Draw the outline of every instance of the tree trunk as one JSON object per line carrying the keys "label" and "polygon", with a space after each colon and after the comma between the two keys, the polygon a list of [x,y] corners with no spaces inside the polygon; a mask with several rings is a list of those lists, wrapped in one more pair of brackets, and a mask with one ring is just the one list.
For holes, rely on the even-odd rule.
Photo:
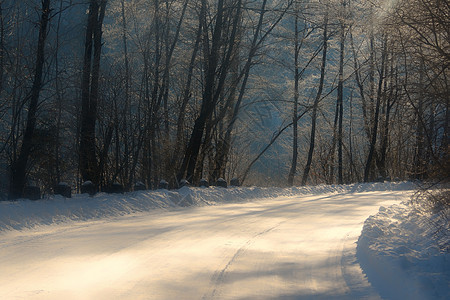
{"label": "tree trunk", "polygon": [[341,21],[340,40],[340,49],[339,72],[338,93],[339,113],[338,136],[338,183],[343,185],[343,150],[342,152],[343,146],[343,84],[344,82],[343,77],[344,59],[345,37],[345,25],[343,20]]}
{"label": "tree trunk", "polygon": [[294,186],[294,179],[297,168],[298,152],[298,123],[297,119],[298,111],[299,89],[299,69],[298,65],[299,49],[298,24],[298,11],[296,8],[295,17],[295,25],[294,41],[295,45],[294,50],[294,62],[295,66],[294,77],[294,96],[293,119],[293,130],[292,161],[290,171],[288,177],[288,186]]}
{"label": "tree trunk", "polygon": [[32,150],[33,144],[33,136],[36,125],[36,116],[40,92],[42,87],[42,80],[43,68],[45,60],[44,48],[47,35],[47,27],[49,19],[50,9],[50,0],[42,0],[42,10],[39,33],[38,44],[36,56],[36,65],[28,110],[26,126],[19,157],[12,163],[11,174],[11,181],[9,197],[11,199],[16,199],[22,196],[26,178],[26,171],[28,160]]}
{"label": "tree trunk", "polygon": [[424,77],[424,64],[423,60],[420,64],[420,69],[418,86],[419,90],[417,109],[416,113],[417,117],[416,149],[415,162],[414,161],[415,167],[414,174],[415,178],[420,180],[424,179],[426,171],[425,150],[426,145],[425,136],[426,127],[424,120],[426,119],[425,117],[424,88],[425,90]]}
{"label": "tree trunk", "polygon": [[[178,42],[181,29],[184,19],[189,0],[186,0],[183,5],[181,15],[177,25],[174,38],[169,48],[168,34],[169,32],[169,27],[167,24],[166,38],[166,55],[164,75],[164,97],[163,101],[164,105],[164,118],[166,135],[170,134],[169,133],[169,127],[168,104],[169,79],[170,71],[170,65],[176,45]],[[167,23],[169,20],[169,15],[168,17],[169,11],[168,2],[166,2],[167,16]],[[197,50],[194,50],[195,53],[194,58],[195,63],[195,59]],[[189,81],[189,87],[190,85],[190,79]]]}
{"label": "tree trunk", "polygon": [[368,157],[366,162],[364,174],[364,182],[369,182],[370,172],[372,167],[372,163],[375,152],[375,147],[376,145],[378,128],[380,107],[382,90],[383,85],[385,65],[387,46],[387,42],[385,39],[381,61],[380,74],[376,99],[375,110],[373,120],[373,126],[371,132],[371,138]]}
{"label": "tree trunk", "polygon": [[88,22],[86,30],[85,48],[82,85],[82,103],[81,120],[80,143],[80,170],[83,181],[91,180],[97,186],[100,182],[100,172],[97,159],[95,137],[95,128],[97,116],[97,108],[99,88],[99,80],[100,62],[102,42],[102,26],[105,13],[106,4],[107,0],[96,1],[98,0],[91,0],[89,10]]}
{"label": "tree trunk", "polygon": [[[397,95],[394,95],[394,73],[393,58],[391,58],[390,78],[389,95],[387,95],[385,100],[383,113],[384,115],[384,120],[382,132],[381,142],[380,157],[377,163],[380,174],[383,178],[386,178],[388,174],[386,166],[386,160],[389,137],[390,121],[390,116],[391,110],[396,101]],[[385,91],[387,91],[387,80],[385,80]],[[386,64],[386,70],[385,72],[387,76],[388,64]]]}
{"label": "tree trunk", "polygon": [[62,119],[62,109],[63,103],[60,85],[61,83],[59,73],[59,59],[60,37],[60,31],[62,15],[63,5],[63,0],[60,0],[60,4],[59,9],[60,13],[58,17],[56,32],[56,39],[55,62],[55,72],[56,76],[55,81],[56,97],[58,110],[56,126],[56,134],[55,154],[54,152],[55,158],[55,162],[56,182],[52,182],[54,186],[61,182],[61,169],[60,164],[61,166],[60,157],[60,139]]}
{"label": "tree trunk", "polygon": [[5,58],[5,56],[4,58],[5,52],[5,28],[3,12],[3,1],[1,1],[0,4],[0,95],[3,90],[4,67]]}
{"label": "tree trunk", "polygon": [[327,183],[330,184],[334,183],[334,177],[336,146],[338,132],[337,128],[338,128],[339,117],[340,105],[339,101],[336,101],[334,120],[333,127],[333,134],[332,139],[331,148],[329,152],[329,163],[327,157],[327,165],[329,173],[328,174]]}
{"label": "tree trunk", "polygon": [[304,171],[301,184],[306,185],[312,161],[313,154],[315,145],[315,138],[316,130],[317,114],[318,106],[321,96],[323,88],[324,83],[325,71],[327,57],[328,35],[328,12],[327,12],[324,19],[323,43],[322,58],[321,73],[318,90],[314,101],[311,119],[312,124],[311,125],[311,129],[310,142],[307,161]]}
{"label": "tree trunk", "polygon": [[130,190],[132,183],[129,179],[131,179],[130,174],[130,159],[129,142],[132,135],[128,128],[128,121],[132,122],[131,121],[130,98],[130,77],[131,75],[129,63],[128,47],[127,38],[127,23],[125,13],[125,0],[121,0],[122,26],[122,32],[123,52],[125,63],[125,105],[123,113],[123,128],[124,134],[122,135],[124,147],[124,167],[123,165],[124,172],[123,176],[124,180],[124,186],[125,190]]}
{"label": "tree trunk", "polygon": [[183,92],[180,109],[177,120],[177,127],[175,148],[172,157],[172,165],[178,164],[179,153],[181,149],[181,146],[184,142],[183,135],[185,119],[187,105],[191,97],[191,88],[193,73],[201,39],[202,29],[202,23],[200,20],[197,31],[196,39],[190,61],[188,71],[187,80]]}

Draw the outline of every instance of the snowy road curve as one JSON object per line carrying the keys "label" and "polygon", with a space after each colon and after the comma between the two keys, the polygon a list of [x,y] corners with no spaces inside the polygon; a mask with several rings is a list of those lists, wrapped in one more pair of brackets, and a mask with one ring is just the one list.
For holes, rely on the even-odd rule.
{"label": "snowy road curve", "polygon": [[389,205],[406,199],[409,195],[404,192],[366,192],[362,193],[338,193],[261,199],[250,202],[201,207],[184,208],[170,211],[156,210],[149,212],[88,222],[81,222],[44,226],[31,230],[0,232],[0,299],[248,299],[380,299],[366,280],[355,260],[356,242],[366,218],[377,212],[380,205]]}

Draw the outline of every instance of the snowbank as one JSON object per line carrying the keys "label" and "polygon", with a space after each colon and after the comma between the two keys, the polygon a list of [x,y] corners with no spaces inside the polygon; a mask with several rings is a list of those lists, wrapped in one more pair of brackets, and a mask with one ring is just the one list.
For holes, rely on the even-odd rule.
{"label": "snowbank", "polygon": [[[357,245],[357,256],[361,266],[371,283],[384,299],[450,299],[450,256],[448,251],[439,249],[438,244],[434,237],[435,227],[430,225],[430,220],[436,221],[436,216],[429,211],[413,205],[409,202],[404,202],[398,205],[394,205],[387,208],[381,206],[377,215],[367,218]],[[442,225],[448,230],[448,221],[443,220]]]}
{"label": "snowbank", "polygon": [[0,201],[0,231],[9,230],[18,230],[57,223],[75,221],[95,220],[107,217],[113,217],[156,209],[173,209],[180,207],[211,205],[222,203],[245,201],[261,198],[323,193],[349,193],[367,191],[402,190],[412,189],[414,184],[405,182],[397,183],[378,183],[343,185],[326,185],[286,188],[260,188],[256,187],[224,188],[215,187],[207,188],[200,188],[184,187],[178,190],[137,191],[123,194],[109,194],[101,193],[91,197],[85,195],[75,195],[70,200],[59,196],[54,196],[38,201],[21,200],[17,201]]}

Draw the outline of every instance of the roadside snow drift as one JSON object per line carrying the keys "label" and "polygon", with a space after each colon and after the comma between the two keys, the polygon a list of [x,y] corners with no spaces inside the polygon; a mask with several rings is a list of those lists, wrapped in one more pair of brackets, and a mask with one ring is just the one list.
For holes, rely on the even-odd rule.
{"label": "roadside snow drift", "polygon": [[[441,250],[435,236],[436,227],[431,225],[431,219],[437,220],[433,213],[407,201],[387,207],[382,206],[377,214],[368,218],[364,225],[362,233],[358,241],[357,256],[360,263],[369,280],[383,298],[390,299],[450,299],[450,256],[448,250]],[[439,220],[441,226],[448,232],[448,220]]]}
{"label": "roadside snow drift", "polygon": [[218,187],[202,188],[184,187],[178,190],[171,190],[141,191],[122,194],[110,194],[100,193],[91,198],[86,194],[77,194],[68,199],[58,195],[36,201],[32,201],[23,199],[18,201],[0,201],[0,230],[20,230],[26,228],[33,228],[40,225],[49,225],[72,221],[83,221],[114,217],[157,209],[172,210],[180,207],[214,205],[221,203],[240,202],[261,198],[327,193],[348,193],[390,190],[410,190],[413,185],[407,182],[399,183],[382,183],[358,184],[342,186],[336,185],[322,185],[310,187],[278,188],[260,188],[256,187],[242,188],[222,188]]}

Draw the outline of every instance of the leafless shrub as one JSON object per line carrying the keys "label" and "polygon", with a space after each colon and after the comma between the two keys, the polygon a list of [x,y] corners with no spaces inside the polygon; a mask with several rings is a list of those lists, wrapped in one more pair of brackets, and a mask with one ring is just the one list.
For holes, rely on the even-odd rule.
{"label": "leafless shrub", "polygon": [[424,184],[413,196],[412,200],[413,202],[419,210],[423,211],[427,221],[425,226],[428,226],[429,231],[442,251],[450,252],[450,230],[449,226],[450,212],[450,184],[447,182],[441,182],[439,183],[432,183]]}

